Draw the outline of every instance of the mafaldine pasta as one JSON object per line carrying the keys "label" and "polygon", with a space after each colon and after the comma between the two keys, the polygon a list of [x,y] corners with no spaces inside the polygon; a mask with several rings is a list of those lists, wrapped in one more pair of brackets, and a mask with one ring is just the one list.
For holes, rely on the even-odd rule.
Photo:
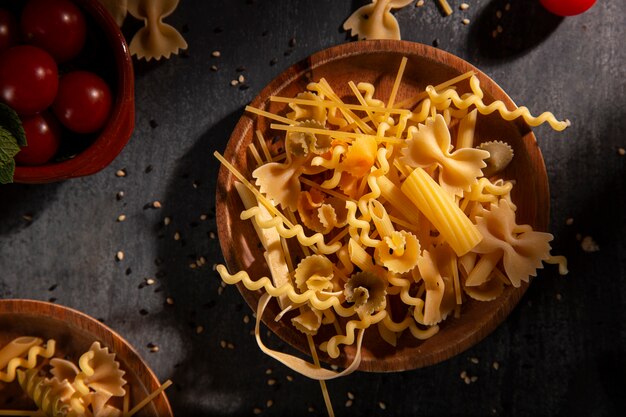
{"label": "mafaldine pasta", "polygon": [[0,348],[0,380],[6,383],[17,382],[36,407],[36,411],[20,410],[0,410],[0,416],[41,416],[58,417],[62,416],[73,417],[131,417],[144,407],[172,383],[168,381],[129,411],[129,386],[123,377],[125,373],[112,352],[98,342],[94,342],[88,351],[82,354],[77,363],[58,356],[55,339],[50,339],[44,344],[43,339],[27,336],[17,338]]}
{"label": "mafaldine pasta", "polygon": [[[395,346],[403,332],[423,341],[439,332],[439,324],[451,316],[462,314],[462,303],[468,299],[487,301],[497,298],[507,286],[518,287],[541,269],[544,263],[558,263],[560,273],[567,273],[565,258],[550,255],[552,235],[516,223],[516,208],[511,196],[515,180],[502,174],[515,155],[505,138],[479,144],[474,134],[482,116],[497,113],[506,121],[521,118],[532,127],[545,122],[557,130],[565,129],[570,122],[557,120],[550,112],[534,117],[525,107],[509,110],[500,100],[486,104],[479,80],[471,71],[400,102],[395,102],[407,61],[403,59],[388,99],[375,98],[376,86],[355,80],[348,83],[354,96],[343,100],[325,78],[311,83],[296,97],[271,97],[272,101],[289,104],[283,115],[247,106],[249,112],[271,120],[271,129],[283,135],[279,153],[272,153],[260,131],[250,145],[250,159],[255,165],[249,174],[240,172],[217,152],[216,156],[237,180],[235,184],[245,206],[240,219],[252,221],[260,240],[270,273],[267,277],[251,276],[245,271],[229,271],[221,264],[216,269],[227,284],[243,284],[248,290],[264,292],[257,310],[256,336],[260,347],[266,353],[304,375],[324,381],[356,370],[360,363],[363,333],[377,331],[383,341]],[[282,311],[275,320],[285,320],[308,339],[315,360],[315,348],[326,352],[331,358],[337,358],[345,345],[356,345],[354,360],[343,372],[336,372],[268,348],[260,339],[259,322],[270,298],[276,298]],[[333,336],[312,343],[323,327],[332,329]],[[404,305],[404,318],[390,313],[392,306]],[[459,96],[460,83],[469,83],[470,92]]]}

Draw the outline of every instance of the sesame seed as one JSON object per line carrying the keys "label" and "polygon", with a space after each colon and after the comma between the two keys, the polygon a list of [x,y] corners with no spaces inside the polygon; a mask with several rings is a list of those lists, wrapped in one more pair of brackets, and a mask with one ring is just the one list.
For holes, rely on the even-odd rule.
{"label": "sesame seed", "polygon": [[155,345],[154,345],[149,348],[150,352],[154,353],[159,352],[159,347]]}
{"label": "sesame seed", "polygon": [[556,294],[556,298],[558,301],[562,300],[562,295],[559,293]]}
{"label": "sesame seed", "polygon": [[32,222],[33,218],[33,216],[28,214],[26,214],[22,216],[22,219],[26,221],[27,222]]}
{"label": "sesame seed", "polygon": [[278,61],[276,58],[272,58],[269,63],[271,67],[272,66],[275,65],[279,62]]}
{"label": "sesame seed", "polygon": [[123,200],[124,195],[125,195],[123,191],[120,191],[116,194],[116,198],[119,202],[122,198]]}
{"label": "sesame seed", "polygon": [[218,67],[215,65],[211,65],[210,70],[215,72],[218,71]]}
{"label": "sesame seed", "polygon": [[288,376],[287,374],[286,379],[288,382],[292,382],[294,380],[293,376],[289,375]]}
{"label": "sesame seed", "polygon": [[617,151],[618,155],[622,156],[626,155],[626,149],[625,149],[621,147],[617,149]]}
{"label": "sesame seed", "polygon": [[470,377],[467,377],[467,375],[464,379],[465,384],[469,385],[471,382],[471,381]]}
{"label": "sesame seed", "polygon": [[460,7],[459,5],[460,10],[467,10],[469,7],[470,6],[466,3],[461,3]]}
{"label": "sesame seed", "polygon": [[267,368],[269,369],[266,369],[265,374],[267,375],[271,375],[272,373],[273,372],[271,368]]}
{"label": "sesame seed", "polygon": [[215,232],[211,231],[208,235],[210,239],[215,239],[216,237],[216,236]]}
{"label": "sesame seed", "polygon": [[307,409],[307,410],[309,413],[313,413],[315,410],[316,409],[312,406],[309,406]]}
{"label": "sesame seed", "polygon": [[492,365],[493,369],[497,371],[498,370],[500,366],[498,362],[494,361]]}
{"label": "sesame seed", "polygon": [[116,253],[116,257],[117,261],[121,261],[125,259],[124,258],[125,256],[123,251],[119,251]]}
{"label": "sesame seed", "polygon": [[212,57],[219,57],[221,56],[221,52],[217,50],[215,51],[214,51],[211,53]]}
{"label": "sesame seed", "polygon": [[477,381],[478,380],[478,376],[472,376],[470,379],[470,380],[472,383]]}
{"label": "sesame seed", "polygon": [[243,75],[239,75],[237,79],[238,82],[241,83],[245,82],[245,77]]}
{"label": "sesame seed", "polygon": [[504,10],[507,11],[509,11],[511,8],[511,4],[509,3],[508,2],[505,6]]}
{"label": "sesame seed", "polygon": [[168,216],[163,219],[163,224],[166,226],[170,224],[171,222],[171,218]]}
{"label": "sesame seed", "polygon": [[204,329],[202,325],[196,327],[196,334],[200,334],[203,333]]}
{"label": "sesame seed", "polygon": [[196,263],[193,263],[189,264],[189,266],[191,269],[195,269],[197,266],[197,264]]}
{"label": "sesame seed", "polygon": [[502,17],[502,13],[499,9],[497,12],[496,10],[496,18],[500,19]]}
{"label": "sesame seed", "polygon": [[499,35],[498,34],[497,30],[493,30],[492,33],[492,37],[495,38]]}
{"label": "sesame seed", "polygon": [[479,363],[479,359],[475,357],[471,357],[473,358],[470,358],[470,360],[473,364],[477,364]]}
{"label": "sesame seed", "polygon": [[205,214],[201,214],[200,216],[200,220],[203,221],[205,221],[207,219],[207,215]]}
{"label": "sesame seed", "polygon": [[125,177],[127,174],[125,169],[121,169],[115,172],[117,173],[115,175],[118,177]]}
{"label": "sesame seed", "polygon": [[159,201],[155,201],[152,203],[152,207],[156,209],[158,209],[162,207],[161,203]]}
{"label": "sesame seed", "polygon": [[239,84],[239,81],[234,79],[230,81],[230,85],[232,86],[235,86]]}
{"label": "sesame seed", "polygon": [[353,403],[353,401],[351,400],[347,400],[345,404],[345,407],[351,407]]}
{"label": "sesame seed", "polygon": [[572,218],[568,218],[567,220],[566,218],[565,224],[569,226],[570,226],[574,223],[574,219]]}
{"label": "sesame seed", "polygon": [[145,279],[147,280],[145,281],[147,285],[151,285],[155,284],[155,280],[151,278],[147,278],[149,279]]}
{"label": "sesame seed", "polygon": [[331,369],[336,371],[337,370],[340,368],[338,366],[333,364],[332,366],[331,364]]}
{"label": "sesame seed", "polygon": [[174,233],[174,240],[178,241],[179,239],[180,241],[181,236],[179,232],[178,231]]}
{"label": "sesame seed", "polygon": [[250,321],[250,319],[248,315],[245,315],[243,318],[243,322],[246,324],[248,324]]}
{"label": "sesame seed", "polygon": [[378,404],[379,408],[383,410],[385,410],[387,407],[385,403],[381,401]]}
{"label": "sesame seed", "polygon": [[498,33],[502,33],[503,31],[503,27],[500,25],[498,25],[496,29]]}
{"label": "sesame seed", "polygon": [[266,407],[268,408],[272,407],[274,403],[273,404],[273,400],[270,399],[266,401]]}
{"label": "sesame seed", "polygon": [[467,377],[467,373],[466,371],[462,371],[460,375],[461,380],[462,379],[465,379]]}
{"label": "sesame seed", "polygon": [[222,295],[224,288],[222,287],[218,287],[217,291],[218,295]]}
{"label": "sesame seed", "polygon": [[351,392],[347,392],[347,397],[352,400],[354,400],[355,397],[353,393]]}
{"label": "sesame seed", "polygon": [[462,21],[462,22],[464,25],[468,25],[470,22],[470,20],[466,18],[465,17]]}
{"label": "sesame seed", "polygon": [[174,303],[174,299],[171,297],[167,297],[166,299],[166,303],[169,305],[173,305]]}
{"label": "sesame seed", "polygon": [[122,214],[117,217],[117,222],[122,222],[126,220],[126,215]]}
{"label": "sesame seed", "polygon": [[268,386],[272,386],[276,384],[276,379],[271,378],[267,380],[267,384]]}
{"label": "sesame seed", "polygon": [[256,407],[253,409],[253,413],[256,415],[261,414],[262,412],[262,410],[260,408]]}
{"label": "sesame seed", "polygon": [[222,348],[226,348],[227,344],[228,343],[224,340],[221,340],[220,343],[220,347]]}
{"label": "sesame seed", "polygon": [[235,347],[236,346],[232,343],[230,341],[227,345],[227,348],[233,350]]}
{"label": "sesame seed", "polygon": [[586,236],[582,239],[581,246],[583,250],[584,251],[590,253],[599,251],[600,249],[599,245],[597,244],[591,236]]}
{"label": "sesame seed", "polygon": [[416,3],[416,7],[420,7],[424,6],[425,2],[424,0],[420,0]]}

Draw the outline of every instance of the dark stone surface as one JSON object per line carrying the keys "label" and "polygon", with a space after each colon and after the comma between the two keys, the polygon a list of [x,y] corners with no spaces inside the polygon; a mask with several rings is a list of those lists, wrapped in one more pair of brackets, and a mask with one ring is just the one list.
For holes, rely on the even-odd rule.
{"label": "dark stone surface", "polygon": [[[189,52],[161,62],[136,62],[137,126],[130,143],[108,169],[90,177],[47,186],[0,186],[0,296],[53,300],[102,319],[136,346],[161,379],[171,378],[177,384],[168,391],[176,415],[249,416],[255,406],[263,409],[263,415],[325,415],[319,384],[297,375],[260,353],[251,334],[253,323],[243,324],[243,316],[252,315],[235,288],[227,288],[219,295],[220,280],[210,267],[221,259],[214,218],[214,191],[218,165],[211,152],[223,149],[244,107],[264,85],[290,65],[319,50],[350,40],[340,29],[343,22],[364,1],[216,1],[184,0],[166,22],[185,32]],[[506,1],[471,1],[468,11],[458,11],[459,1],[453,1],[454,15],[444,18],[433,0],[420,8],[411,5],[396,13],[404,39],[432,44],[474,63],[500,84],[514,100],[537,113],[547,109],[574,122],[563,134],[542,126],[535,129],[547,165],[552,193],[551,230],[556,236],[553,250],[570,258],[570,275],[560,278],[553,266],[542,270],[525,297],[503,325],[481,343],[457,357],[430,368],[395,374],[356,374],[328,383],[337,415],[506,416],[550,415],[623,416],[626,369],[626,306],[625,189],[626,157],[618,155],[617,147],[626,147],[625,17],[617,2],[598,2],[587,14],[561,20],[543,11],[535,0],[512,3],[511,12],[504,12]],[[576,236],[592,236],[601,248],[596,254],[583,252]],[[242,73],[249,88],[242,90],[229,84]],[[208,266],[193,270],[187,265],[203,255]],[[464,371],[479,379],[467,386],[459,376]],[[504,31],[495,41],[490,34],[500,23]],[[345,407],[348,391],[355,395],[352,407]],[[126,252],[123,262],[114,261],[117,250]],[[121,167],[129,172],[125,179],[114,176]],[[148,276],[157,280],[154,286],[141,286]],[[160,346],[159,353],[149,353],[149,342]],[[162,209],[143,208],[157,199]],[[128,20],[125,29],[130,32],[139,25]],[[234,349],[220,347],[220,341],[233,343]],[[275,337],[267,337],[270,344],[283,346]],[[128,217],[122,224],[115,221],[120,213]],[[167,227],[161,223],[167,215],[173,220]],[[460,22],[465,16],[472,21],[467,27]],[[215,49],[222,53],[218,59],[210,55]],[[117,192],[124,191],[124,199],[116,199]]]}

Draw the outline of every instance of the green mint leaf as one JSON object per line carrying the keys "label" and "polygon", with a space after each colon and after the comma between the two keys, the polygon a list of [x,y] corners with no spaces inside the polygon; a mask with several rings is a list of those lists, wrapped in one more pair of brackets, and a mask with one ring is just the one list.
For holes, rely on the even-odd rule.
{"label": "green mint leaf", "polygon": [[12,158],[12,160],[5,164],[0,164],[0,184],[5,184],[12,183],[15,169],[15,162]]}
{"label": "green mint leaf", "polygon": [[26,136],[20,119],[16,112],[10,107],[3,103],[0,103],[0,127],[3,127],[11,133],[13,137],[17,139],[17,144],[21,147],[27,146]]}
{"label": "green mint leaf", "polygon": [[20,151],[20,147],[17,142],[17,140],[10,131],[1,126],[0,127],[0,183],[4,184],[13,182],[13,176],[15,168],[14,156]]}

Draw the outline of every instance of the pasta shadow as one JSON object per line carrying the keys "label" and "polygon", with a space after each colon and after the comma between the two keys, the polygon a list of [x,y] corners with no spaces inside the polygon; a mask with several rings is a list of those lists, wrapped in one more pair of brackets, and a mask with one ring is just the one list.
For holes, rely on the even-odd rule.
{"label": "pasta shadow", "polygon": [[550,13],[542,7],[538,0],[518,2],[509,2],[509,0],[492,0],[481,12],[477,20],[471,25],[469,39],[470,50],[475,50],[479,57],[493,60],[512,59],[526,53],[541,43],[559,26],[563,18]]}
{"label": "pasta shadow", "polygon": [[159,235],[157,279],[162,285],[163,298],[171,297],[159,319],[179,329],[184,357],[175,367],[174,375],[168,375],[176,384],[167,394],[176,414],[184,416],[218,415],[236,415],[238,406],[247,402],[241,398],[254,392],[253,381],[248,374],[264,375],[261,355],[249,333],[253,325],[253,320],[247,325],[242,322],[244,315],[253,316],[235,288],[222,288],[220,278],[212,266],[223,261],[216,231],[215,208],[215,190],[220,164],[213,155],[214,151],[222,152],[231,133],[241,114],[238,110],[213,125],[178,162],[175,175],[169,183],[165,199],[171,222],[167,225],[160,223],[156,225]]}

